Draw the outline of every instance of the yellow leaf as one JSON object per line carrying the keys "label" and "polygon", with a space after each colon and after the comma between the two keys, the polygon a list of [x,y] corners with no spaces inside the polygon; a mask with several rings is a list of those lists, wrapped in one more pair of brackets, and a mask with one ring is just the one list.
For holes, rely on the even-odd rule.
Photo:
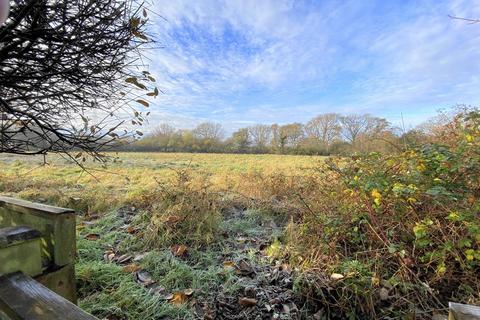
{"label": "yellow leaf", "polygon": [[235,263],[234,262],[230,260],[227,260],[223,262],[224,269],[225,268],[233,268],[235,267]]}
{"label": "yellow leaf", "polygon": [[171,251],[173,255],[177,257],[182,256],[186,253],[187,249],[187,246],[185,245],[175,245],[171,247]]}
{"label": "yellow leaf", "polygon": [[416,168],[418,171],[423,171],[427,168],[426,167],[423,163],[421,163],[417,165]]}
{"label": "yellow leaf", "polygon": [[437,275],[442,276],[445,274],[446,270],[446,266],[444,264],[440,264],[437,268],[436,271]]}
{"label": "yellow leaf", "polygon": [[374,203],[378,206],[380,205],[381,201],[381,197],[382,197],[380,193],[377,189],[373,189],[371,192],[371,194],[374,199]]}
{"label": "yellow leaf", "polygon": [[123,267],[123,272],[130,273],[136,272],[140,270],[141,269],[140,265],[136,263],[131,263],[133,264],[129,264]]}
{"label": "yellow leaf", "polygon": [[473,261],[474,259],[474,251],[473,249],[469,249],[465,251],[466,259],[469,261]]}
{"label": "yellow leaf", "polygon": [[187,301],[188,297],[187,296],[184,292],[180,291],[179,292],[175,292],[172,296],[172,300],[171,298],[170,302],[175,305],[180,305]]}
{"label": "yellow leaf", "polygon": [[377,189],[373,189],[371,192],[372,197],[377,198],[381,198],[381,194],[380,193]]}

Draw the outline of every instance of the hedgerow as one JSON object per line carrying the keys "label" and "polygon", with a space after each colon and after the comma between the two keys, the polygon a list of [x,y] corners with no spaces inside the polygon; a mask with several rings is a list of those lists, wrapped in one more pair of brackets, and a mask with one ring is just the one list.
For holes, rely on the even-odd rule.
{"label": "hedgerow", "polygon": [[289,231],[290,260],[306,270],[300,286],[306,295],[326,306],[326,311],[333,317],[351,315],[370,317],[379,317],[411,315],[430,317],[433,310],[440,310],[446,307],[448,301],[459,301],[465,303],[480,303],[480,114],[476,110],[459,114],[453,121],[456,129],[448,138],[448,144],[434,143],[417,147],[394,155],[371,154],[347,159],[332,159],[327,166],[318,172],[329,179],[319,180],[319,192],[311,195],[307,202],[308,207],[300,221],[291,224]]}

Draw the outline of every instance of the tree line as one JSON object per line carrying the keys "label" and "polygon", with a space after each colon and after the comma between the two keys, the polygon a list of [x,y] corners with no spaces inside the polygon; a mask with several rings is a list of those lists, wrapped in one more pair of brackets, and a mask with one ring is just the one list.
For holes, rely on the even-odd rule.
{"label": "tree line", "polygon": [[347,154],[358,152],[392,152],[401,148],[406,144],[415,144],[425,142],[429,133],[428,124],[405,132],[395,127],[385,119],[367,114],[360,114],[342,115],[335,113],[325,113],[317,116],[303,124],[298,122],[286,124],[258,124],[238,129],[227,137],[223,125],[213,122],[204,122],[199,124],[193,129],[178,129],[167,123],[160,124],[149,134],[139,140],[123,144],[119,150],[128,151],[195,152],[238,153],[264,153],[316,155]]}

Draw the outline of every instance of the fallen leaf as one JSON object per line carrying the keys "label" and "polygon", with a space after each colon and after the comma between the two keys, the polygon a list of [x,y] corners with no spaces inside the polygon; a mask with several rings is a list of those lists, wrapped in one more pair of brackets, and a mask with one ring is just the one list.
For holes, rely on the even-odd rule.
{"label": "fallen leaf", "polygon": [[247,240],[247,238],[243,237],[237,237],[236,240],[241,243],[245,243]]}
{"label": "fallen leaf", "polygon": [[160,295],[162,299],[163,297],[164,299],[163,294],[164,294],[166,289],[162,286],[156,283],[149,286],[148,285],[149,291],[149,293],[154,294]]}
{"label": "fallen leaf", "polygon": [[173,305],[178,305],[182,304],[187,301],[188,298],[186,294],[182,291],[178,291],[178,292],[173,293],[171,300],[170,298],[170,303],[175,304]]}
{"label": "fallen leaf", "polygon": [[325,312],[324,309],[321,309],[315,313],[313,317],[316,320],[321,320],[323,317]]}
{"label": "fallen leaf", "polygon": [[99,234],[91,233],[89,235],[88,233],[85,237],[85,239],[92,241],[98,240],[100,237],[100,235]]}
{"label": "fallen leaf", "polygon": [[129,234],[133,234],[137,232],[138,229],[132,226],[129,226],[126,230]]}
{"label": "fallen leaf", "polygon": [[125,263],[129,261],[133,258],[132,255],[126,254],[124,254],[115,259],[117,260],[116,261],[120,264]]}
{"label": "fallen leaf", "polygon": [[181,219],[182,218],[176,215],[172,215],[167,217],[165,222],[169,224],[174,224],[178,223]]}
{"label": "fallen leaf", "polygon": [[235,266],[235,265],[234,261],[228,260],[224,261],[223,264],[224,268],[234,268]]}
{"label": "fallen leaf", "polygon": [[139,264],[135,263],[131,263],[123,267],[123,271],[127,273],[131,273],[139,271],[141,268]]}
{"label": "fallen leaf", "polygon": [[135,255],[135,256],[133,260],[134,262],[138,262],[144,259],[148,254],[148,252],[144,252],[146,253],[142,253]]}
{"label": "fallen leaf", "polygon": [[257,300],[252,298],[242,297],[240,299],[239,297],[238,303],[243,306],[255,306],[257,304]]}
{"label": "fallen leaf", "polygon": [[281,270],[282,270],[289,273],[292,272],[292,269],[289,264],[285,263],[284,262],[281,266]]}
{"label": "fallen leaf", "polygon": [[383,300],[388,300],[389,298],[389,293],[387,289],[385,288],[381,288],[379,292],[380,299]]}
{"label": "fallen leaf", "polygon": [[174,256],[178,257],[182,256],[186,253],[187,249],[187,246],[183,245],[174,245],[171,247],[171,251]]}
{"label": "fallen leaf", "polygon": [[331,280],[339,280],[344,278],[344,275],[337,273],[333,273],[330,277]]}
{"label": "fallen leaf", "polygon": [[194,290],[190,288],[191,289],[186,289],[183,291],[186,296],[191,296],[194,292]]}
{"label": "fallen leaf", "polygon": [[242,275],[248,275],[252,273],[253,273],[253,269],[245,260],[241,260],[236,266],[236,273]]}
{"label": "fallen leaf", "polygon": [[110,250],[106,250],[108,251],[105,251],[104,256],[104,260],[107,262],[111,262],[115,259],[115,255],[116,256],[114,252]]}
{"label": "fallen leaf", "polygon": [[154,283],[156,283],[155,282],[148,271],[142,270],[135,272],[135,277],[137,281],[138,282],[143,285],[146,286],[148,286]]}

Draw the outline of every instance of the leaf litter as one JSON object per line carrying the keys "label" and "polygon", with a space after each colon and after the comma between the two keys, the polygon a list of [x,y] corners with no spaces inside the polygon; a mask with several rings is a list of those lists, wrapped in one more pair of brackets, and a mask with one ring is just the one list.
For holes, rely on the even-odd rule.
{"label": "leaf litter", "polygon": [[[301,319],[301,309],[305,304],[304,299],[293,292],[293,276],[294,272],[289,265],[281,261],[270,259],[264,250],[274,241],[271,235],[277,231],[281,231],[281,226],[269,221],[255,226],[261,232],[251,232],[247,229],[234,232],[226,230],[222,233],[224,237],[223,248],[217,252],[218,265],[227,273],[233,273],[236,278],[236,289],[232,289],[232,283],[225,282],[209,291],[187,288],[170,292],[155,279],[149,271],[142,268],[142,263],[150,252],[130,253],[117,254],[114,249],[105,251],[103,258],[107,262],[122,265],[123,272],[131,273],[137,283],[147,289],[150,294],[157,296],[173,306],[190,305],[197,318],[204,319]],[[185,244],[177,244],[168,248],[174,259],[181,259],[186,263],[191,263],[189,249]],[[135,209],[127,208],[119,211],[119,217],[123,218],[125,224],[121,227],[122,231],[132,234],[131,230],[137,230],[130,226]],[[226,226],[244,219],[245,211],[233,209],[233,213],[227,214],[225,224]],[[99,235],[86,235],[87,240],[99,240]],[[170,217],[166,223],[177,223],[176,217]],[[323,313],[321,309],[311,313],[318,316]],[[337,281],[341,278],[334,275]]]}

